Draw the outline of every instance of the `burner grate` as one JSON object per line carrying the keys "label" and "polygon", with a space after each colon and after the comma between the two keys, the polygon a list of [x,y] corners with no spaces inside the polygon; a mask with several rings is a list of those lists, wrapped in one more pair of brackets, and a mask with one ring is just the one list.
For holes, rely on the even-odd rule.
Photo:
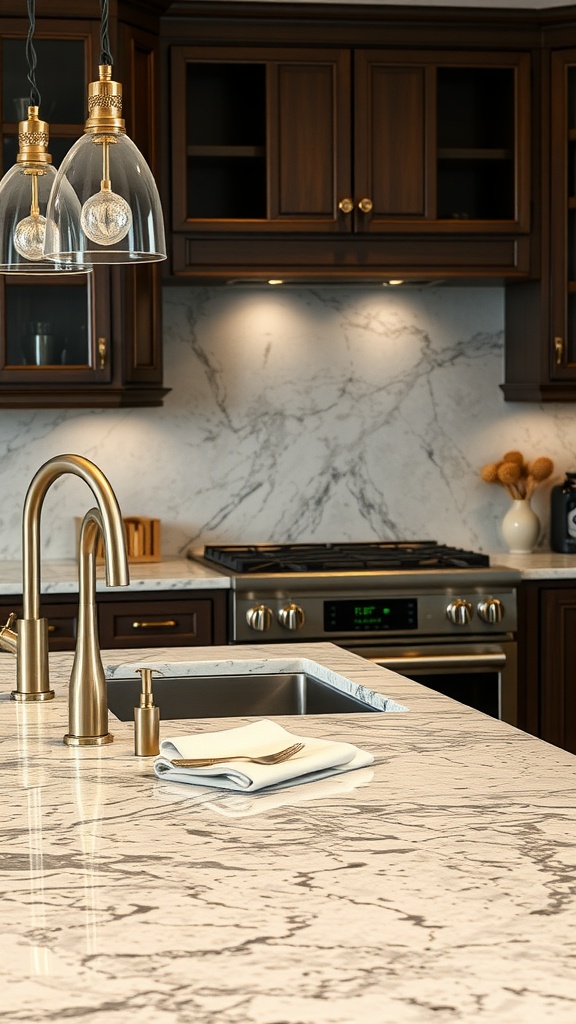
{"label": "burner grate", "polygon": [[291,573],[309,573],[318,572],[329,573],[396,570],[429,570],[485,567],[489,565],[489,556],[439,544],[435,541],[391,542],[380,542],[329,544],[239,545],[207,546],[204,551],[204,558],[235,572],[244,574]]}

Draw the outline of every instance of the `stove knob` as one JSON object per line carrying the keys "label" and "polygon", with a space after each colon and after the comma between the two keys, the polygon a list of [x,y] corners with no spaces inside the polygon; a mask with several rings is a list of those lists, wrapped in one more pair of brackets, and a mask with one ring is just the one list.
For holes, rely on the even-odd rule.
{"label": "stove knob", "polygon": [[498,598],[489,597],[478,603],[477,609],[480,619],[489,624],[497,624],[502,620],[504,613],[504,607],[502,603]]}
{"label": "stove knob", "polygon": [[273,614],[271,609],[263,604],[254,606],[247,610],[246,617],[249,627],[257,631],[263,632],[271,628],[273,618]]}
{"label": "stove knob", "polygon": [[278,612],[278,618],[280,625],[289,630],[298,630],[304,625],[305,617],[303,609],[298,605],[294,603],[290,603],[282,608]]}
{"label": "stove knob", "polygon": [[457,598],[448,605],[446,612],[448,618],[450,622],[456,625],[467,625],[471,620],[473,612],[472,604],[463,598]]}

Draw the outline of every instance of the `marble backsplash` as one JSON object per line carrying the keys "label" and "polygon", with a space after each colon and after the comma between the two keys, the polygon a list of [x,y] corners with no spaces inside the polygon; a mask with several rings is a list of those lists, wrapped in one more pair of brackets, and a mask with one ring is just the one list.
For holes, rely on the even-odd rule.
{"label": "marble backsplash", "polygon": [[[110,411],[0,410],[1,477],[0,558],[19,558],[21,510],[29,480],[45,460],[64,451],[82,454],[96,462],[112,482],[125,515],[153,515],[162,519],[162,552],[168,557],[209,542],[326,541],[376,539],[431,539],[480,550],[503,549],[499,525],[510,501],[502,489],[479,480],[480,466],[517,447],[529,458],[548,454],[556,463],[553,482],[576,463],[576,406],[505,403],[499,386],[503,369],[503,291],[499,288],[220,288],[167,288],[164,295],[165,383],[172,388],[163,408]],[[68,476],[50,488],[43,511],[42,542],[45,558],[71,557],[75,550],[75,521],[91,505],[91,496],[82,482]],[[548,545],[549,483],[538,491],[533,504],[544,525],[540,546]]]}

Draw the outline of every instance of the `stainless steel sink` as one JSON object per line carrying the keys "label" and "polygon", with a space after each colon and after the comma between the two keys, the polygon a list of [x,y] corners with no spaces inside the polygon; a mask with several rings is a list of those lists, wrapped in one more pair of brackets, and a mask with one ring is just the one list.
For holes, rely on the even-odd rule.
{"label": "stainless steel sink", "polygon": [[[363,690],[366,700],[361,700],[303,672],[288,672],[268,674],[191,675],[163,677],[154,675],[153,686],[155,703],[159,706],[162,720],[248,716],[309,715],[340,713],[383,712],[382,698],[374,692],[372,704],[371,691]],[[126,721],[133,719],[134,707],[138,706],[141,687],[139,678],[108,678],[108,708],[119,720]]]}

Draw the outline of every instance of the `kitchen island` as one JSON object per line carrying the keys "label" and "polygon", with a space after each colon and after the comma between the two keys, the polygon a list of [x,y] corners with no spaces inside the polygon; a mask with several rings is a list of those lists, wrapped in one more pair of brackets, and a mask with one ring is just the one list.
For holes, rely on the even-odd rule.
{"label": "kitchen island", "polygon": [[[64,1022],[81,1024],[413,1024],[484,1021],[494,1024],[573,1023],[576,1018],[576,758],[331,645],[277,645],[105,653],[105,663],[192,660],[312,659],[405,705],[410,711],[276,719],[293,733],[350,741],[376,755],[372,767],[273,793],[238,794],[157,781],[150,759],[133,757],[133,725],[112,721],[113,744],[99,748],[66,748],[61,739],[67,728],[67,681],[72,655],[50,655],[55,700],[46,704],[16,704],[8,698],[14,683],[14,659],[0,652],[0,712],[4,777],[2,859],[2,1022]],[[196,731],[220,730],[248,719],[161,723],[161,737]]]}

